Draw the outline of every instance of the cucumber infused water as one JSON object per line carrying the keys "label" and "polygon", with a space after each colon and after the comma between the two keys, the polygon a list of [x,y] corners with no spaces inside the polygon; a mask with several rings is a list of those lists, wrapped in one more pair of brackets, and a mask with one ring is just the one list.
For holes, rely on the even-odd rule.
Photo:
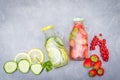
{"label": "cucumber infused water", "polygon": [[65,65],[68,63],[68,56],[66,50],[62,41],[55,33],[53,30],[54,26],[50,25],[51,26],[47,26],[42,28],[42,32],[44,32],[46,40],[45,45],[46,50],[49,58],[53,66],[53,67],[57,68]]}

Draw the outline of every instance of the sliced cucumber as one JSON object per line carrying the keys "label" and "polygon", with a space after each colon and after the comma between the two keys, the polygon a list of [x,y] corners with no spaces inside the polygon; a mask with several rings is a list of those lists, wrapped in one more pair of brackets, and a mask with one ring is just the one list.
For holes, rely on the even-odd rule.
{"label": "sliced cucumber", "polygon": [[29,55],[27,53],[23,52],[22,53],[18,53],[15,57],[14,61],[18,63],[20,61],[24,59],[28,60],[31,64],[31,59]]}
{"label": "sliced cucumber", "polygon": [[42,65],[40,64],[33,64],[31,67],[31,71],[35,74],[37,75],[41,73],[43,69]]}
{"label": "sliced cucumber", "polygon": [[73,32],[72,30],[72,35],[75,36],[78,32],[78,28],[74,28]]}
{"label": "sliced cucumber", "polygon": [[5,72],[10,74],[16,71],[17,69],[17,63],[13,61],[9,61],[4,64],[4,68]]}
{"label": "sliced cucumber", "polygon": [[28,60],[22,60],[18,62],[18,67],[19,71],[23,73],[27,73],[28,72],[30,68],[30,64]]}
{"label": "sliced cucumber", "polygon": [[55,45],[54,37],[51,37],[47,39],[45,45],[47,47],[52,47],[50,46],[55,47],[54,43]]}
{"label": "sliced cucumber", "polygon": [[59,67],[61,60],[61,56],[62,58],[60,51],[56,48],[49,48],[47,49],[48,53],[48,56],[54,67]]}
{"label": "sliced cucumber", "polygon": [[56,37],[52,37],[48,38],[45,45],[46,45],[46,49],[48,53],[48,56],[51,62],[55,68],[65,65],[68,61],[68,58],[66,57],[68,57],[64,46],[61,39],[60,38],[55,36]]}
{"label": "sliced cucumber", "polygon": [[59,37],[53,36],[51,37],[49,37],[46,42],[45,46],[48,47],[52,47],[50,46],[55,47],[63,47],[63,45],[62,41]]}
{"label": "sliced cucumber", "polygon": [[62,41],[59,37],[55,37],[55,40],[58,45],[63,46],[63,42]]}

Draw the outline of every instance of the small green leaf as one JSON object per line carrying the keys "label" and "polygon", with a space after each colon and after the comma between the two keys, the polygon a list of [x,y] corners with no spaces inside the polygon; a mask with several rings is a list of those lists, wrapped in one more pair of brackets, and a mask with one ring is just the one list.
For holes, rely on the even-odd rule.
{"label": "small green leaf", "polygon": [[46,72],[48,72],[52,70],[52,67],[48,66],[46,66]]}

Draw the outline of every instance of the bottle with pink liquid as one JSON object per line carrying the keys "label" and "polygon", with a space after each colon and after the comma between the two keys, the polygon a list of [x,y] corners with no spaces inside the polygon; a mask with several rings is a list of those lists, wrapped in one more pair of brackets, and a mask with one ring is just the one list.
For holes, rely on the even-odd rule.
{"label": "bottle with pink liquid", "polygon": [[82,18],[74,18],[73,20],[74,24],[73,22],[73,28],[70,35],[69,45],[70,47],[70,57],[74,60],[83,60],[87,58],[88,58],[88,37],[87,33],[84,28],[83,21],[84,23],[84,19]]}

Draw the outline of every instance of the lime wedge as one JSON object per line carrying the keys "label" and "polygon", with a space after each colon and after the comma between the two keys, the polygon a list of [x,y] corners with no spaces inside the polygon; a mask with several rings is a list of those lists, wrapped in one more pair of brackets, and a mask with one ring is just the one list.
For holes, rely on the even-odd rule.
{"label": "lime wedge", "polygon": [[27,53],[23,52],[22,53],[18,53],[15,57],[14,61],[18,62],[17,63],[22,60],[25,59],[29,61],[31,64],[31,59],[29,55]]}
{"label": "lime wedge", "polygon": [[28,56],[29,55],[31,59],[31,63],[33,64],[40,63],[42,64],[44,62],[44,58],[45,58],[44,54],[41,49],[35,48],[33,49],[32,49],[28,52]]}

